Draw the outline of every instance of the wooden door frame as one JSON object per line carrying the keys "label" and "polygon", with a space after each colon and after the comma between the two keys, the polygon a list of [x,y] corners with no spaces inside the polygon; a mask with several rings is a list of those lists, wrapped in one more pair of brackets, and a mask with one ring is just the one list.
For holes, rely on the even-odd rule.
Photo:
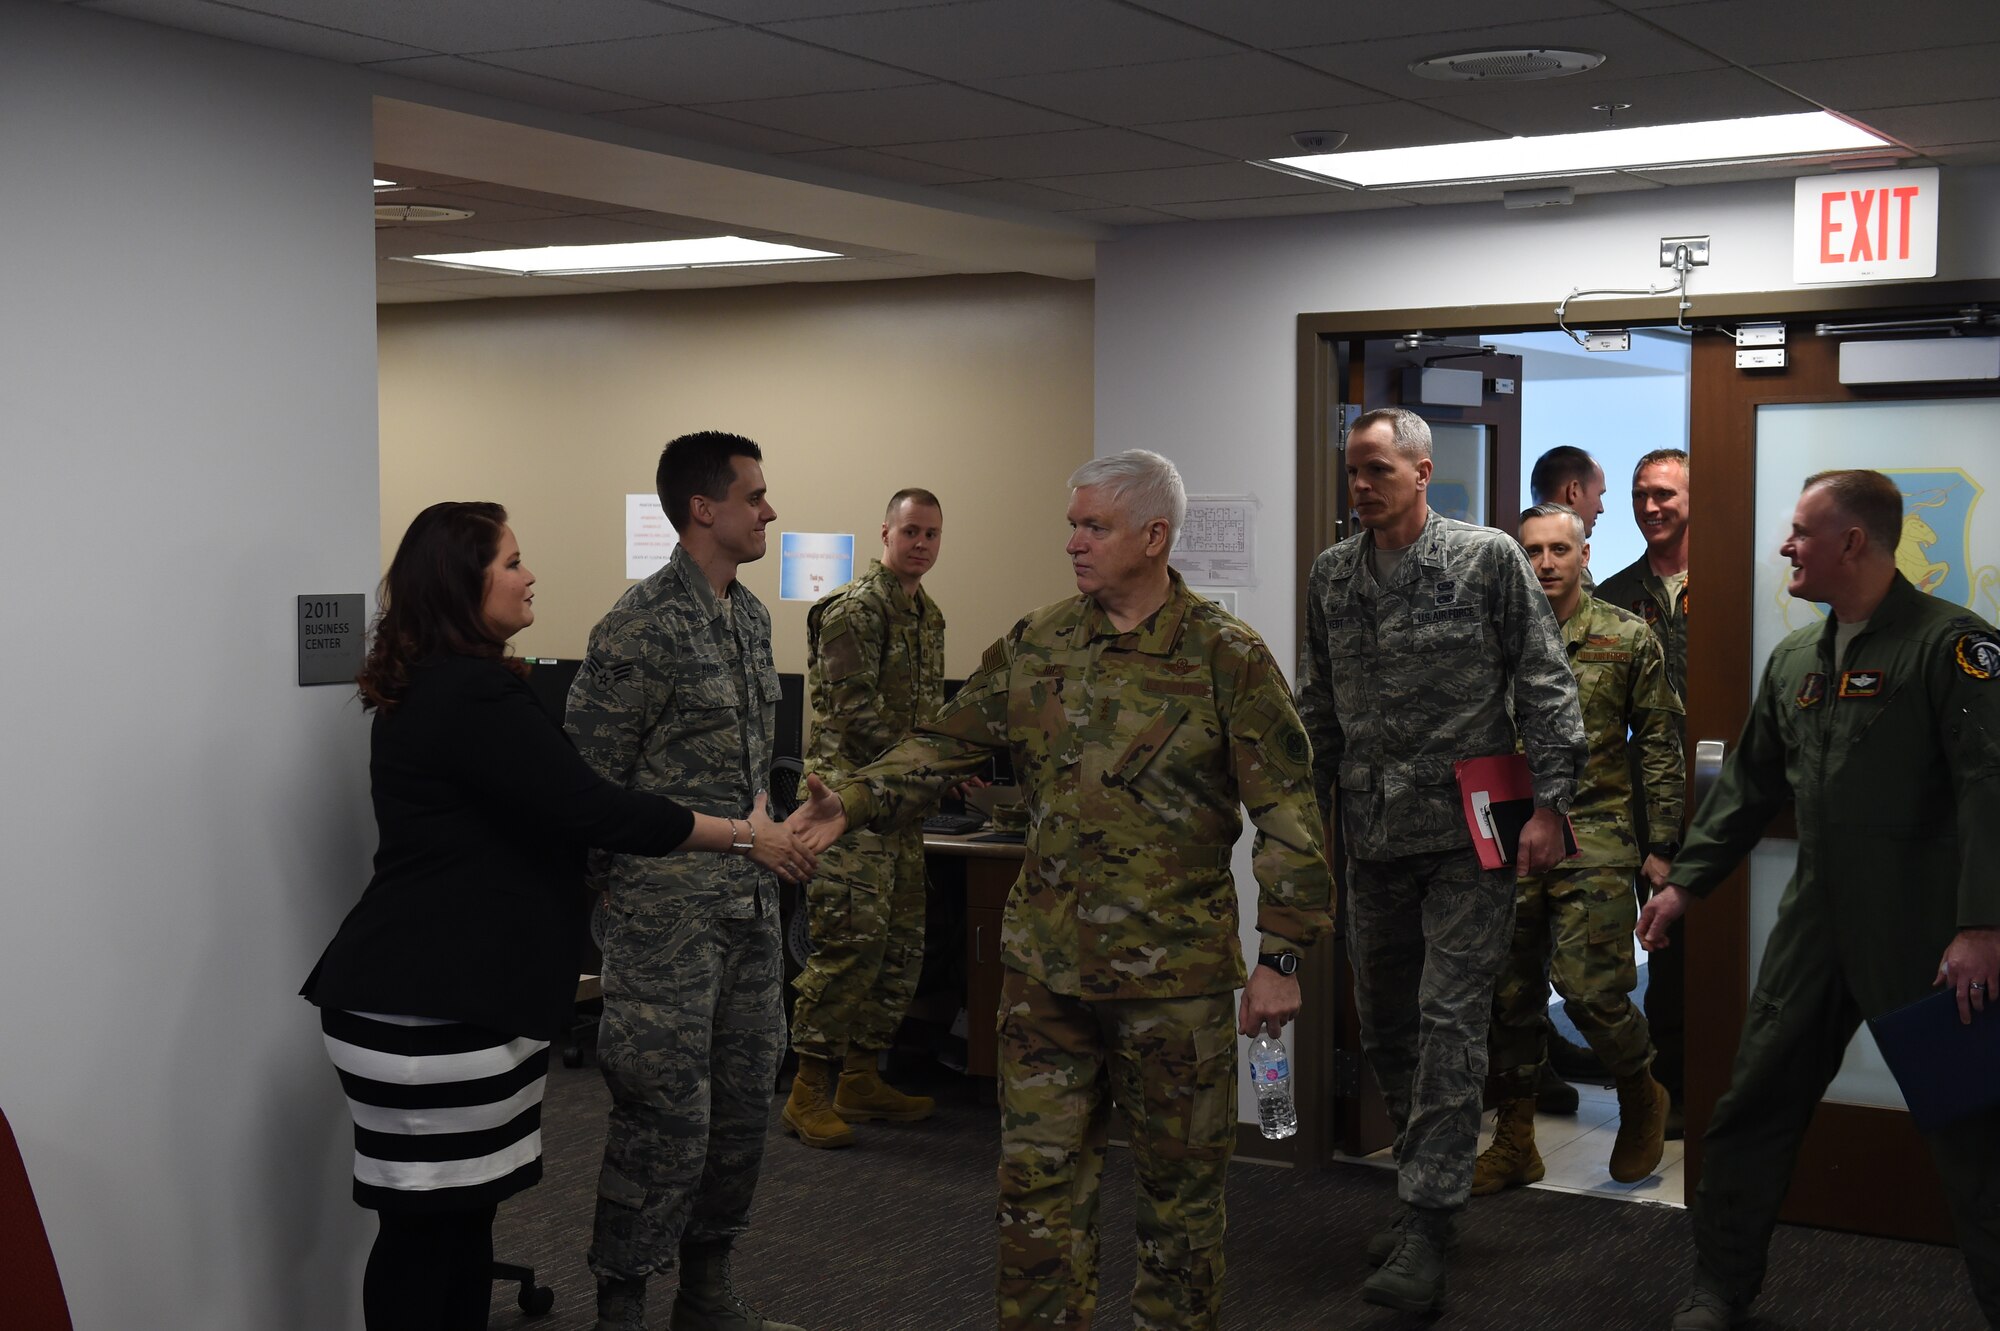
{"label": "wooden door frame", "polygon": [[[1320,551],[1334,543],[1340,515],[1334,512],[1334,457],[1340,399],[1331,390],[1340,340],[1391,338],[1418,330],[1439,336],[1558,331],[1550,305],[1541,303],[1308,313],[1296,317],[1295,643],[1304,652],[1310,567]],[[1748,892],[1726,886],[1686,918],[1686,946],[1725,982],[1688,987],[1688,1025],[1715,1035],[1691,1041],[1687,1061],[1688,1135],[1686,1185],[1691,1192],[1698,1178],[1701,1130],[1727,1082],[1748,999]],[[1871,315],[1879,317],[2000,301],[2000,279],[1730,293],[1698,298],[1692,322]],[[1746,663],[1750,653],[1748,560],[1732,574],[1697,554],[1711,521],[1735,520],[1745,541],[1749,540],[1751,495],[1706,496],[1692,509],[1691,566],[1703,569],[1704,603],[1733,579],[1742,585],[1737,649]],[[1334,1070],[1325,1058],[1299,1057],[1300,1130],[1294,1158],[1301,1167],[1322,1168],[1333,1162]],[[1329,1049],[1343,1001],[1340,968],[1311,956],[1302,971],[1304,1003],[1295,1040],[1300,1051]],[[1672,327],[1670,302],[1655,297],[1594,301],[1579,311],[1578,326]],[[1740,698],[1690,709],[1690,735],[1738,735],[1748,711],[1750,669],[1739,672]],[[1837,1201],[1839,1163],[1802,1154],[1795,1177],[1827,1180]],[[1726,603],[1703,622],[1719,626],[1729,618]],[[1708,424],[1695,419],[1691,391],[1690,438]]]}

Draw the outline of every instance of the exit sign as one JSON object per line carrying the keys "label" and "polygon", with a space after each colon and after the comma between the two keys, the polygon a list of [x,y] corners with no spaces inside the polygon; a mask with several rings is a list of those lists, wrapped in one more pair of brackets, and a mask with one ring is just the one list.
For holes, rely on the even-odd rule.
{"label": "exit sign", "polygon": [[1795,181],[1794,247],[1794,280],[1799,283],[1855,282],[1935,277],[1937,270],[1937,243],[1939,172],[1937,167],[1802,178]]}

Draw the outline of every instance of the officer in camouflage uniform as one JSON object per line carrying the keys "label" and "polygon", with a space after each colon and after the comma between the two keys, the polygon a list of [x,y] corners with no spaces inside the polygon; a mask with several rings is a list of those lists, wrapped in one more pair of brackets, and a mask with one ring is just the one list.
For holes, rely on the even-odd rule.
{"label": "officer in camouflage uniform", "polygon": [[[1665,651],[1669,686],[1685,705],[1689,614],[1689,456],[1683,449],[1667,448],[1646,453],[1635,464],[1632,493],[1634,519],[1648,548],[1636,561],[1610,578],[1594,594],[1598,599],[1640,615],[1659,638]],[[1653,1072],[1672,1098],[1668,1138],[1680,1138],[1685,1064],[1685,949],[1675,945],[1651,957],[1645,1004],[1657,1053]],[[1662,825],[1647,821],[1637,828],[1640,841],[1671,861],[1680,839],[1680,822]],[[1641,898],[1653,891],[1653,880],[1640,884]],[[1680,942],[1678,924],[1672,937]]]}
{"label": "officer in camouflage uniform", "polygon": [[[978,671],[936,718],[832,795],[822,792],[797,816],[806,826],[890,828],[919,818],[942,787],[976,769],[992,750],[1010,749],[1029,813],[1026,861],[1007,903],[1002,936],[998,1327],[1088,1328],[1096,1305],[1098,1185],[1114,1101],[1128,1124],[1137,1176],[1138,1267],[1132,1302],[1135,1331],[1200,1331],[1218,1326],[1223,1274],[1224,1176],[1236,1135],[1236,1030],[1280,1029],[1299,1009],[1295,957],[1329,927],[1330,880],[1310,793],[1310,754],[1280,669],[1253,630],[1190,591],[1166,561],[1186,503],[1178,473],[1160,455],[1137,450],[1091,461],[1072,477],[1070,554],[1081,596],[1033,611],[987,651]],[[1231,861],[1245,806],[1258,830],[1250,854],[1259,892],[1260,963],[1245,974]]]}
{"label": "officer in camouflage uniform", "polygon": [[[1521,514],[1519,539],[1553,608],[1576,680],[1590,755],[1570,813],[1580,853],[1552,873],[1517,879],[1513,945],[1494,1004],[1493,1045],[1500,1104],[1493,1143],[1476,1162],[1471,1194],[1485,1195],[1545,1177],[1535,1142],[1536,1079],[1542,1056],[1551,976],[1571,1018],[1618,1085],[1620,1120],[1608,1167],[1612,1179],[1629,1184],[1649,1176],[1661,1158],[1668,1094],[1650,1075],[1654,1053],[1646,1021],[1627,997],[1637,983],[1633,941],[1638,905],[1631,887],[1643,855],[1634,833],[1634,766],[1639,767],[1649,826],[1679,826],[1683,784],[1680,702],[1667,685],[1663,650],[1641,619],[1585,594],[1580,583],[1589,548],[1579,516],[1564,506],[1547,502]],[[1655,855],[1646,870],[1664,874],[1668,865]]]}
{"label": "officer in camouflage uniform", "polygon": [[1428,509],[1425,492],[1431,472],[1430,427],[1411,411],[1387,407],[1362,415],[1350,429],[1344,454],[1350,497],[1363,532],[1321,553],[1311,571],[1300,711],[1313,746],[1315,793],[1327,813],[1336,787],[1348,860],[1349,939],[1362,1041],[1395,1123],[1402,1213],[1368,1245],[1381,1267],[1363,1286],[1364,1299],[1408,1311],[1428,1311],[1442,1300],[1456,1212],[1468,1199],[1478,1134],[1492,997],[1512,932],[1514,871],[1482,869],[1472,846],[1454,773],[1455,761],[1525,750],[1536,808],[1520,835],[1517,864],[1524,873],[1545,872],[1563,855],[1562,828],[1586,756],[1575,681],[1565,661],[1555,618],[1518,546],[1501,532],[1444,518]]}
{"label": "officer in camouflage uniform", "polygon": [[[911,824],[884,834],[859,830],[827,850],[808,889],[813,953],[796,979],[791,1038],[799,1069],[782,1116],[787,1127],[807,1146],[844,1147],[854,1142],[853,1120],[918,1121],[931,1115],[931,1097],[905,1095],[877,1075],[878,1054],[888,1048],[916,990],[923,959],[926,887],[922,830]],[[912,488],[892,496],[882,529],[883,555],[866,573],[817,602],[808,614],[809,688],[815,719],[805,770],[830,780],[851,772],[889,749],[935,712],[943,697],[944,616],[920,585],[941,546],[942,509],[931,492]],[[832,1067],[844,1060],[837,1088],[831,1085]]]}
{"label": "officer in camouflage uniform", "polygon": [[[1762,1285],[1769,1241],[1809,1122],[1861,1022],[1922,998],[1937,984],[1954,991],[1961,1021],[1993,1022],[1992,999],[2000,985],[2000,640],[1970,611],[1919,591],[1895,568],[1905,501],[1893,482],[1875,471],[1836,471],[1808,479],[1781,552],[1793,565],[1789,595],[1832,607],[1827,621],[1790,634],[1773,650],[1747,721],[1663,886],[1643,910],[1638,933],[1649,950],[1666,944],[1666,925],[1721,882],[1757,844],[1775,813],[1789,804],[1796,814],[1798,857],[1762,959],[1726,1095],[1718,1102],[1703,1140],[1703,1168],[1691,1211],[1696,1249],[1695,1288],[1672,1316],[1674,1331],[1718,1331],[1739,1324]],[[1975,1296],[1989,1325],[2000,1326],[2000,1113],[1988,1107],[1928,1134]]]}
{"label": "officer in camouflage uniform", "polygon": [[[713,856],[660,859],[610,856],[596,862],[595,884],[608,894],[599,1054],[613,1101],[588,1264],[597,1277],[599,1331],[643,1331],[646,1277],[680,1268],[673,1331],[800,1331],[763,1318],[734,1295],[728,1265],[730,1246],[745,1229],[763,1152],[771,1092],[785,1043],[776,879],[747,859]],[[732,819],[744,818],[769,777],[779,687],[766,608],[735,576],[738,565],[762,558],[773,512],[766,500],[760,449],[739,435],[707,432],[675,438],[661,454],[657,489],[680,539],[666,567],[631,587],[592,631],[587,658],[568,696],[568,728],[584,758],[611,781],[672,796],[695,811]]]}

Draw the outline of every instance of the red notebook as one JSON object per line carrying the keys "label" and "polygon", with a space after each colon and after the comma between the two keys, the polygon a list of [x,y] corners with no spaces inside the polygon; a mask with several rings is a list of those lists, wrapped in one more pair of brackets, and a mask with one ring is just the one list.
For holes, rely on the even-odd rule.
{"label": "red notebook", "polygon": [[[1532,779],[1524,755],[1518,753],[1458,761],[1454,767],[1467,825],[1482,867],[1491,870],[1515,865],[1520,832],[1534,812]],[[1563,820],[1565,859],[1578,855],[1578,849],[1573,829],[1566,816]]]}

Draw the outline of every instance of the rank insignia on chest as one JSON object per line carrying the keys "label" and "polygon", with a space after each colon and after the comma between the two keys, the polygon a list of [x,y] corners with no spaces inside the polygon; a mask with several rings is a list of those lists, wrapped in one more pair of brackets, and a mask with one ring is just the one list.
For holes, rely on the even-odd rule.
{"label": "rank insignia on chest", "polygon": [[1959,667],[1967,676],[1979,680],[1991,680],[2000,676],[2000,640],[1988,632],[1970,632],[1959,637],[1954,648],[1954,655]]}
{"label": "rank insignia on chest", "polygon": [[1837,696],[1842,699],[1853,698],[1867,698],[1879,696],[1885,684],[1885,677],[1882,672],[1869,670],[1848,670],[1841,673]]}
{"label": "rank insignia on chest", "polygon": [[1796,706],[1803,710],[1817,705],[1824,698],[1826,681],[1824,674],[1813,672],[1804,678],[1795,699]]}

